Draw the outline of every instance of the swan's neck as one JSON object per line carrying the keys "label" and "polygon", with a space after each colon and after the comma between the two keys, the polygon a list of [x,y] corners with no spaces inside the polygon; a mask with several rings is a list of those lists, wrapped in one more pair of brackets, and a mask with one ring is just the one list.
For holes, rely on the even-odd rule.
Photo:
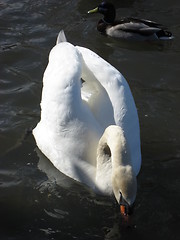
{"label": "swan's neck", "polygon": [[106,162],[107,160],[111,158],[112,166],[114,168],[115,168],[121,165],[125,165],[130,164],[130,157],[128,152],[126,140],[122,129],[118,126],[111,126],[106,129],[99,142],[99,144],[97,152],[97,165],[100,166]]}
{"label": "swan's neck", "polygon": [[101,191],[105,191],[109,192],[112,191],[112,175],[115,170],[121,166],[125,166],[130,164],[130,157],[123,131],[119,126],[109,126],[105,131],[100,140],[98,145],[97,152],[97,165],[96,180],[98,187],[103,190]]}

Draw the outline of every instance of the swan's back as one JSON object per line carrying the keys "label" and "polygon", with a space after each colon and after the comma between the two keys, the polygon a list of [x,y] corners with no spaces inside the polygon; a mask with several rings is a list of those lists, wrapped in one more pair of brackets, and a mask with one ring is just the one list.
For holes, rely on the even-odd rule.
{"label": "swan's back", "polygon": [[49,62],[44,74],[43,81],[43,85],[41,105],[41,119],[37,126],[33,131],[36,141],[38,147],[52,162],[59,170],[77,180],[85,182],[82,175],[92,176],[95,174],[96,156],[96,152],[98,141],[102,133],[102,129],[98,124],[93,115],[82,101],[81,96],[81,55],[77,49],[69,43],[65,42],[57,45],[51,50],[49,57]]}

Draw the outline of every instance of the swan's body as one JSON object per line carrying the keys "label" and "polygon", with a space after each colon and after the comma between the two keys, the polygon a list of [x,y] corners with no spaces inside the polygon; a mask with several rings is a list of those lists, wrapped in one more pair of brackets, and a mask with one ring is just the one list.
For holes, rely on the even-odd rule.
{"label": "swan's body", "polygon": [[123,18],[119,20],[115,20],[116,15],[116,11],[113,5],[113,4],[106,2],[102,2],[98,7],[94,9],[89,11],[88,13],[94,13],[98,12],[104,15],[105,16],[101,19],[100,19],[97,25],[97,30],[106,35],[122,39],[137,40],[168,40],[173,38],[172,33],[166,30],[166,28],[162,25],[158,23],[151,21],[143,19],[133,18],[134,17]]}
{"label": "swan's body", "polygon": [[[118,202],[120,199],[119,193],[122,192],[123,197],[128,204],[133,204],[136,194],[136,176],[139,172],[141,164],[140,139],[139,124],[137,112],[131,92],[127,83],[121,73],[93,52],[88,49],[80,47],[76,47],[67,42],[60,42],[61,36],[57,44],[51,51],[49,57],[49,62],[44,74],[41,107],[41,120],[33,131],[36,141],[38,147],[51,161],[57,169],[74,179],[86,184],[95,190],[110,195],[113,191]],[[81,77],[86,81],[81,87]],[[125,177],[122,177],[126,171]]]}

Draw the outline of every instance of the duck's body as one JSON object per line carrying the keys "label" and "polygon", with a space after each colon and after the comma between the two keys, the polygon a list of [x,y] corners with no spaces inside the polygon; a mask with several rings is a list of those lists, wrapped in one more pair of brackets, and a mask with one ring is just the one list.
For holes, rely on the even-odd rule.
{"label": "duck's body", "polygon": [[[49,62],[44,74],[41,107],[41,120],[33,131],[37,145],[42,152],[49,158],[56,168],[68,176],[74,179],[86,184],[95,190],[109,195],[114,192],[117,200],[119,197],[119,190],[115,190],[112,180],[119,181],[120,177],[115,180],[115,175],[119,176],[119,172],[127,172],[131,175],[129,186],[124,192],[124,197],[129,204],[133,203],[136,193],[136,182],[135,177],[139,172],[141,164],[140,139],[139,124],[137,112],[131,92],[127,83],[119,71],[93,52],[88,49],[81,47],[76,47],[69,43],[58,41],[58,44],[50,51]],[[81,87],[81,78],[86,81]],[[126,194],[127,189],[131,189],[130,193]],[[121,169],[115,174],[117,169]],[[124,181],[120,181],[120,185]]]}
{"label": "duck's body", "polygon": [[166,28],[162,25],[158,23],[151,21],[143,19],[133,18],[134,17],[123,18],[119,20],[115,20],[116,14],[116,12],[114,7],[111,3],[103,2],[95,9],[89,11],[89,13],[93,13],[98,12],[104,15],[103,19],[99,20],[98,24],[97,25],[97,30],[106,35],[122,39],[137,40],[168,40],[173,38],[172,33],[166,30]]}

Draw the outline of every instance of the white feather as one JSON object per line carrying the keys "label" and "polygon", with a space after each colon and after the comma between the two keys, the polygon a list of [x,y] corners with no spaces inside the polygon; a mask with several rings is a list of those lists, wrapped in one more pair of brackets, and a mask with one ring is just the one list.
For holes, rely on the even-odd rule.
{"label": "white feather", "polygon": [[[127,164],[130,164],[136,177],[140,169],[141,164],[140,135],[138,115],[132,94],[128,85],[125,79],[120,72],[99,56],[90,50],[82,47],[76,47],[65,41],[62,31],[58,36],[57,44],[51,51],[49,57],[49,62],[44,74],[41,104],[41,120],[37,125],[33,132],[37,145],[42,152],[49,158],[56,168],[68,176],[74,179],[84,183],[96,190],[100,189],[105,193],[112,194],[113,188],[111,181],[113,172],[113,161],[119,162],[119,160],[113,160],[113,156],[117,155],[116,150],[119,149],[118,158],[128,157]],[[116,151],[111,145],[112,156],[102,168],[108,170],[100,180],[98,176],[102,175],[97,173],[99,166],[97,169],[98,161],[97,153],[98,145],[101,149],[100,139],[105,137],[106,131],[112,137]],[[128,148],[119,147],[121,137],[126,140]],[[82,87],[81,78],[86,80]],[[107,184],[109,189],[103,190]],[[109,126],[115,124],[117,128]],[[122,162],[122,166],[127,165]],[[101,155],[104,158],[108,157]],[[104,130],[108,127],[107,131]]]}

